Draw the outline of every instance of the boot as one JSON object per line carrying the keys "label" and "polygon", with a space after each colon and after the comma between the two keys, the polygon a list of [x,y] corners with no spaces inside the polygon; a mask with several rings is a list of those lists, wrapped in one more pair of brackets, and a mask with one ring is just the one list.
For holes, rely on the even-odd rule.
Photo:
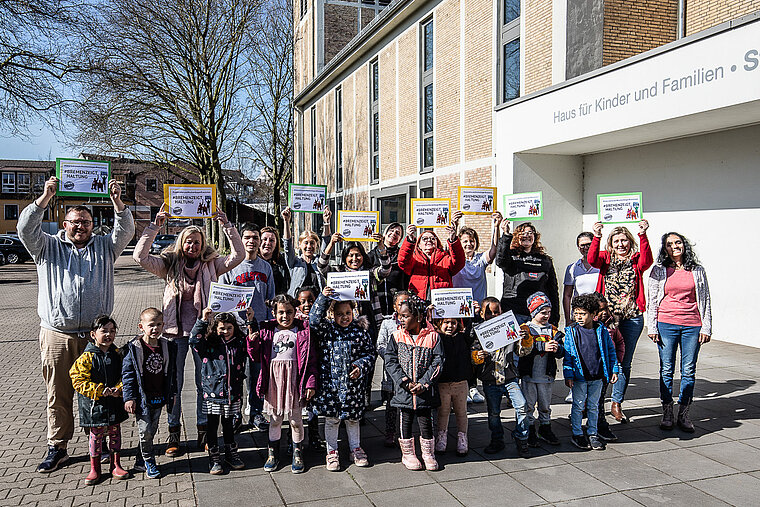
{"label": "boot", "polygon": [[414,438],[404,439],[399,438],[399,443],[402,453],[402,463],[408,470],[422,470],[422,464],[416,456]]}
{"label": "boot", "polygon": [[[169,427],[169,434],[167,446],[165,453],[166,457],[176,457],[181,454],[180,449],[180,440],[181,426],[177,426],[175,427]],[[200,439],[200,425],[199,427],[199,441]]]}
{"label": "boot", "polygon": [[85,480],[85,485],[95,485],[100,481],[101,477],[101,465],[100,456],[90,457],[91,469]]}
{"label": "boot", "polygon": [[426,470],[430,471],[434,471],[438,470],[438,464],[435,457],[434,453],[435,449],[435,440],[431,438],[432,439],[425,439],[420,436],[420,445],[422,454],[422,458],[424,462]]}
{"label": "boot", "polygon": [[674,425],[674,404],[672,401],[668,403],[662,403],[663,412],[662,419],[660,425],[660,429],[668,431],[672,430]]}
{"label": "boot", "polygon": [[309,449],[312,450],[321,451],[325,450],[325,442],[321,439],[319,431],[319,423],[318,416],[314,415],[311,420],[308,421],[308,431]]}
{"label": "boot", "polygon": [[233,470],[241,470],[245,468],[245,463],[241,458],[238,451],[238,447],[236,443],[231,444],[225,444],[225,460]]}
{"label": "boot", "polygon": [[224,472],[221,455],[218,446],[212,446],[208,448],[209,464],[209,473],[213,475],[220,475]]}
{"label": "boot", "polygon": [[305,467],[302,455],[302,442],[297,443],[293,443],[293,452],[291,468],[291,472],[294,474],[299,474],[304,472]]}
{"label": "boot", "polygon": [[264,471],[269,472],[274,472],[277,468],[279,464],[280,454],[280,440],[272,441],[270,439],[268,447],[268,458],[264,465]]}
{"label": "boot", "polygon": [[467,433],[463,432],[457,432],[457,448],[456,452],[457,456],[466,456],[468,453],[468,440]]}
{"label": "boot", "polygon": [[527,441],[528,446],[533,447],[539,447],[538,437],[537,434],[536,429],[534,425],[530,425],[528,429],[529,431]]}
{"label": "boot", "polygon": [[437,432],[435,446],[435,453],[445,453],[447,446],[447,430],[444,429]]}
{"label": "boot", "polygon": [[120,460],[120,451],[113,450],[110,465],[110,472],[113,479],[119,480],[128,479],[129,473],[121,467]]}
{"label": "boot", "polygon": [[197,446],[199,450],[203,450],[207,449],[207,425],[197,425]]}
{"label": "boot", "polygon": [[677,419],[677,424],[680,429],[685,432],[690,433],[695,433],[695,428],[688,415],[690,404],[686,405],[679,403],[679,411]]}
{"label": "boot", "polygon": [[616,421],[623,423],[627,423],[628,421],[622,411],[621,403],[615,402],[613,401],[611,405],[611,415],[614,417]]}

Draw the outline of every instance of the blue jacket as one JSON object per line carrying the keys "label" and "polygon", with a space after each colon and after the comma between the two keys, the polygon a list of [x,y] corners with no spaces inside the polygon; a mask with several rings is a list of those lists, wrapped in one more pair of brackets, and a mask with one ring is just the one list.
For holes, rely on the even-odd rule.
{"label": "blue jacket", "polygon": [[[571,379],[585,382],[578,345],[578,341],[580,337],[579,326],[578,322],[571,325],[566,327],[564,345],[565,351],[563,369],[563,374],[565,379]],[[612,374],[619,374],[619,366],[617,360],[614,344],[606,327],[598,322],[594,322],[594,326],[600,351],[605,378],[609,380]]]}
{"label": "blue jacket", "polygon": [[231,404],[243,396],[243,381],[246,377],[245,368],[247,357],[247,346],[245,337],[234,337],[228,342],[219,339],[217,343],[211,343],[206,338],[207,322],[199,319],[192,329],[189,342],[201,358],[201,385],[204,399],[221,405]]}
{"label": "blue jacket", "polygon": [[[143,415],[142,409],[148,405],[143,384],[143,364],[144,358],[142,344],[140,343],[141,337],[137,336],[126,345],[127,352],[122,364],[122,389],[124,402],[132,400],[137,402],[136,415]],[[160,336],[159,343],[162,350],[164,361],[164,397],[168,411],[172,410],[174,398],[177,393],[176,370],[177,347],[175,343]]]}

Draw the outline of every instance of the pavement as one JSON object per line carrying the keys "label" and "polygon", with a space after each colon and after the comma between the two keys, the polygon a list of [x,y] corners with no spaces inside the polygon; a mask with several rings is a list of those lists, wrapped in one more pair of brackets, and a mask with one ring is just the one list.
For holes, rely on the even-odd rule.
{"label": "pavement", "polygon": [[[138,473],[124,482],[107,478],[96,486],[85,486],[84,479],[89,469],[85,436],[78,427],[68,450],[72,458],[62,469],[47,475],[34,472],[46,453],[45,388],[41,378],[36,307],[36,274],[33,263],[0,267],[0,319],[6,331],[0,337],[0,358],[7,366],[0,379],[0,505],[48,506],[107,505],[211,506],[240,503],[250,506],[289,505],[373,506],[426,505],[584,505],[760,505],[760,387],[755,379],[760,368],[760,350],[716,341],[702,347],[698,365],[695,399],[691,412],[697,431],[693,435],[659,430],[658,365],[656,350],[648,340],[641,340],[634,360],[633,377],[624,408],[632,422],[612,425],[620,440],[603,451],[580,451],[569,445],[569,405],[562,402],[567,390],[561,381],[555,382],[552,415],[554,429],[563,443],[558,448],[542,444],[529,459],[518,458],[511,442],[499,455],[482,453],[489,440],[484,403],[469,405],[470,454],[462,459],[450,452],[440,457],[441,471],[408,472],[400,463],[400,451],[383,447],[384,412],[381,406],[370,412],[362,429],[362,443],[373,466],[361,469],[349,463],[345,437],[341,442],[342,472],[326,472],[323,455],[306,451],[307,472],[294,476],[287,465],[271,475],[263,471],[267,435],[246,429],[236,437],[248,468],[218,476],[209,476],[206,456],[194,450],[195,428],[192,368],[188,369],[183,405],[191,409],[182,431],[188,452],[179,458],[157,458],[164,477],[153,481]],[[117,260],[114,317],[119,325],[117,344],[122,344],[137,333],[138,312],[149,306],[160,306],[163,282],[140,269],[127,255]],[[122,424],[125,466],[132,466],[138,437],[133,418]],[[508,433],[514,425],[513,412],[505,408],[501,414]],[[156,440],[163,447],[168,432],[164,414]]]}

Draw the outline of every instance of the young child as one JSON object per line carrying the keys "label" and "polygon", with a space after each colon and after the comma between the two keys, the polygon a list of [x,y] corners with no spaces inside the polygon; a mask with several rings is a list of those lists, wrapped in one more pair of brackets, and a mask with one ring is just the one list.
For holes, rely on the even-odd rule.
{"label": "young child", "polygon": [[[218,443],[218,429],[221,421],[225,451],[224,459],[233,470],[245,469],[245,464],[240,457],[234,435],[234,418],[241,410],[247,353],[245,337],[238,324],[237,316],[225,311],[214,316],[210,307],[203,310],[202,318],[198,320],[191,331],[189,342],[201,359],[201,380],[204,403],[202,408],[207,417],[207,437],[210,475],[219,475],[224,473],[222,458]],[[248,321],[255,321],[253,311],[250,307],[247,312]]]}
{"label": "young child", "polygon": [[114,343],[117,327],[116,322],[108,315],[100,315],[92,322],[90,334],[91,340],[80,357],[75,361],[69,372],[74,390],[78,393],[78,402],[81,427],[89,429],[89,449],[91,469],[85,480],[86,485],[95,485],[101,480],[101,455],[105,438],[108,437],[111,452],[110,471],[113,478],[119,480],[127,478],[129,474],[120,465],[121,437],[120,423],[128,418],[122,399],[122,384],[121,380],[122,358]]}
{"label": "young child", "polygon": [[[325,451],[325,443],[321,438],[319,432],[319,418],[312,403],[307,407],[308,435],[308,445],[311,450],[321,451]],[[306,321],[308,321],[310,311],[318,295],[316,288],[308,286],[306,287],[301,287],[296,290],[296,298],[299,304],[296,313],[296,318]],[[289,447],[292,454],[292,441]]]}
{"label": "young child", "polygon": [[302,320],[308,320],[310,311],[318,295],[318,292],[316,288],[309,286],[298,288],[296,292],[296,298],[299,304],[296,317]]}
{"label": "young child", "polygon": [[[384,445],[387,447],[396,447],[396,429],[398,414],[396,408],[390,405],[394,390],[393,382],[388,372],[384,362],[381,385],[381,399],[386,404],[385,417],[385,438]],[[384,320],[380,328],[377,343],[377,351],[379,356],[384,358],[387,346],[394,332],[402,327],[398,318],[399,308],[401,304],[409,298],[409,291],[397,291],[394,295],[393,303],[394,313],[388,318]]]}
{"label": "young child", "polygon": [[[551,426],[551,406],[552,388],[557,370],[557,359],[564,357],[564,350],[562,342],[563,333],[549,322],[553,309],[549,298],[542,292],[536,292],[528,298],[527,304],[532,320],[521,325],[522,346],[531,352],[518,359],[518,372],[521,379],[521,388],[527,404],[528,436],[528,446],[538,447],[538,438],[552,445],[559,445],[560,441],[553,432]],[[537,407],[539,426],[536,433],[534,411]]]}
{"label": "young child", "polygon": [[443,364],[443,350],[438,334],[430,323],[426,321],[427,307],[425,302],[415,295],[410,295],[406,301],[400,304],[398,316],[403,328],[395,330],[386,348],[385,357],[386,367],[394,383],[394,394],[391,405],[397,408],[399,413],[399,442],[402,453],[402,463],[408,470],[422,470],[422,464],[416,456],[412,426],[416,417],[420,432],[420,445],[425,468],[432,471],[439,468],[434,454],[435,444],[432,421],[432,409],[441,405],[436,382],[441,373]]}
{"label": "young child", "polygon": [[[625,341],[618,327],[617,321],[613,313],[609,311],[607,299],[601,294],[597,292],[595,294],[599,301],[599,311],[597,315],[597,320],[606,326],[615,347],[616,356],[619,364],[620,364],[625,353]],[[611,430],[609,424],[606,419],[605,402],[606,394],[608,386],[608,382],[604,379],[601,396],[599,402],[599,410],[597,430],[600,438],[606,442],[613,442],[617,441],[617,437]]]}
{"label": "young child", "polygon": [[[530,458],[530,452],[527,445],[528,429],[526,406],[526,402],[517,382],[517,374],[515,366],[515,356],[526,355],[531,349],[523,349],[519,340],[491,353],[484,351],[473,330],[474,338],[472,342],[472,359],[482,383],[487,405],[488,419],[488,424],[492,439],[483,451],[488,454],[495,454],[504,449],[504,431],[500,417],[502,396],[507,396],[515,409],[516,417],[516,424],[515,429],[512,433],[519,457]],[[502,314],[499,300],[493,297],[486,297],[481,304],[481,316],[484,322]]]}
{"label": "young child", "polygon": [[248,353],[252,360],[262,363],[262,371],[256,386],[257,394],[264,397],[264,413],[270,417],[269,431],[268,456],[263,469],[269,473],[277,470],[280,460],[280,441],[282,434],[282,423],[286,418],[289,422],[293,439],[292,473],[302,473],[305,469],[302,451],[304,432],[302,416],[302,408],[315,394],[317,357],[308,325],[302,320],[296,318],[296,311],[299,306],[298,301],[289,295],[278,295],[270,303],[275,319],[261,323],[259,333],[250,334],[248,342]]}
{"label": "young child", "polygon": [[[599,300],[592,294],[585,294],[573,298],[571,305],[575,322],[566,328],[565,353],[563,371],[566,385],[572,389],[573,401],[571,412],[572,442],[577,448],[586,449],[605,450],[605,443],[599,438],[597,429],[598,419],[598,406],[604,381],[608,379],[610,384],[617,382],[619,366],[615,353],[614,345],[605,326],[594,319],[599,310]],[[584,405],[587,410],[588,420],[588,439],[584,434],[581,424]]]}
{"label": "young child", "polygon": [[138,327],[142,334],[136,337],[127,344],[127,353],[123,361],[122,372],[124,408],[128,413],[136,415],[139,437],[139,451],[134,470],[144,470],[149,478],[158,479],[161,475],[156,463],[153,448],[153,440],[158,428],[161,410],[164,405],[171,411],[177,392],[176,375],[177,347],[175,343],[166,339],[162,335],[164,324],[162,311],[151,307],[142,311]]}
{"label": "young child", "polygon": [[438,381],[441,404],[438,409],[437,418],[438,430],[436,436],[436,444],[435,449],[438,454],[446,451],[447,446],[448,424],[452,406],[456,417],[457,435],[457,456],[465,456],[468,452],[468,443],[467,430],[468,426],[467,409],[468,381],[472,377],[473,369],[470,357],[470,351],[472,344],[472,336],[464,332],[464,324],[460,319],[447,318],[443,319],[435,319],[433,323],[438,332],[442,346],[445,360]]}
{"label": "young child", "polygon": [[320,391],[315,400],[315,406],[319,414],[325,416],[325,439],[327,444],[326,467],[328,471],[338,471],[340,467],[338,448],[338,434],[340,422],[344,421],[351,451],[350,459],[358,467],[368,467],[370,462],[360,444],[360,420],[365,408],[364,377],[370,372],[375,360],[375,352],[369,332],[369,322],[365,316],[355,318],[354,312],[356,305],[354,301],[329,301],[335,291],[326,285],[310,311],[310,324],[319,352],[319,379]]}

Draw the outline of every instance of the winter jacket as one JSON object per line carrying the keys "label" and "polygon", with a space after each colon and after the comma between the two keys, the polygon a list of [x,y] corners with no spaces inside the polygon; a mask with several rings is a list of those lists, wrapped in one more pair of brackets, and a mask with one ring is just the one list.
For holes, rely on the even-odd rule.
{"label": "winter jacket", "polygon": [[458,382],[471,379],[473,372],[473,367],[471,359],[472,336],[468,333],[463,332],[459,332],[452,336],[439,333],[439,337],[441,342],[444,354],[444,361],[441,374],[438,379],[438,383]]}
{"label": "winter jacket", "polygon": [[[321,293],[310,310],[310,328],[319,353],[319,391],[314,401],[318,413],[327,417],[355,420],[362,416],[365,408],[365,391],[367,387],[367,376],[373,371],[376,355],[368,329],[368,319],[362,315],[344,329],[325,317],[330,300]],[[350,374],[354,367],[358,367],[361,373],[357,379],[351,379]]]}
{"label": "winter jacket", "polygon": [[[580,331],[578,323],[574,323],[566,327],[564,344],[565,348],[565,353],[563,367],[563,374],[565,379],[572,379],[578,381],[585,381],[581,360],[579,348]],[[594,327],[600,352],[605,379],[609,381],[611,375],[619,373],[619,365],[616,355],[615,347],[607,329],[603,324],[594,321]]]}
{"label": "winter jacket", "polygon": [[[136,415],[143,415],[143,410],[147,405],[147,401],[143,381],[143,366],[144,358],[141,337],[137,336],[126,344],[127,352],[122,365],[123,395],[124,402],[133,400],[137,402]],[[176,378],[177,345],[161,336],[158,341],[162,351],[164,372],[164,398],[166,402],[167,411],[171,411],[174,403],[174,398],[178,393]]]}
{"label": "winter jacket", "polygon": [[528,340],[521,340],[521,344],[525,347],[530,348],[530,352],[526,355],[519,358],[518,363],[518,372],[520,377],[528,377],[532,375],[534,362],[536,356],[547,354],[549,355],[546,366],[546,375],[555,378],[557,370],[557,359],[563,358],[565,354],[563,343],[564,334],[552,325],[552,338],[559,343],[557,352],[545,352],[546,341],[536,341],[534,336],[530,334],[529,324],[525,323],[520,326],[522,330],[527,330],[529,334]]}
{"label": "winter jacket", "polygon": [[423,299],[430,300],[430,290],[441,288],[453,288],[452,277],[464,267],[466,261],[464,252],[459,239],[449,243],[449,249],[445,251],[440,241],[436,236],[437,245],[429,257],[423,253],[419,246],[419,237],[415,243],[408,236],[402,243],[398,257],[399,266],[406,274],[410,276],[409,289]]}
{"label": "winter jacket", "polygon": [[102,236],[93,234],[81,253],[61,229],[54,235],[42,232],[41,224],[45,209],[32,202],[20,214],[17,226],[19,238],[31,255],[36,265],[38,277],[38,314],[43,328],[69,334],[87,333],[93,320],[100,314],[111,314],[114,302],[114,263],[134,235],[134,224],[132,215],[128,208],[115,214],[113,233]]}
{"label": "winter jacket", "polygon": [[122,357],[120,352],[113,343],[107,352],[103,351],[93,343],[88,343],[83,353],[74,363],[69,372],[74,390],[78,393],[78,402],[81,427],[95,427],[117,425],[128,418],[122,397],[103,396],[103,392],[106,387],[122,389]]}
{"label": "winter jacket", "polygon": [[[293,238],[288,238],[283,241],[285,259],[290,272],[290,285],[287,293],[295,298],[297,289],[303,286],[305,280],[307,275],[307,262],[297,255],[294,247]],[[318,284],[317,289],[319,293],[324,288],[325,280],[321,274],[318,267],[318,262],[319,254],[311,264],[312,267],[317,276]],[[322,238],[321,252],[323,251],[330,239],[329,235]]]}
{"label": "winter jacket", "polygon": [[515,358],[527,355],[533,349],[522,346],[522,340],[511,343],[502,348],[486,354],[485,360],[481,360],[476,357],[476,352],[483,350],[474,328],[471,331],[472,338],[471,353],[471,358],[475,368],[476,376],[485,384],[490,384],[503,385],[510,382],[516,381],[518,376],[515,365]]}
{"label": "winter jacket", "polygon": [[[667,269],[663,266],[657,263],[652,269],[649,276],[647,311],[647,318],[649,330],[649,334],[659,334],[657,327],[657,319],[659,306],[665,296],[665,290],[664,286],[667,280]],[[701,265],[697,265],[691,270],[694,280],[698,311],[702,322],[700,333],[711,336],[712,334],[711,301],[709,287],[705,270]]]}
{"label": "winter jacket", "polygon": [[556,326],[559,322],[559,293],[557,277],[551,257],[543,254],[531,253],[526,254],[516,249],[510,248],[513,236],[509,234],[505,234],[499,239],[495,261],[497,265],[503,272],[503,292],[501,300],[501,307],[503,312],[512,311],[517,314],[529,317],[530,313],[527,307],[527,299],[536,292],[544,292],[550,300],[553,310],[550,317],[549,322]]}
{"label": "winter jacket", "polygon": [[[296,348],[299,395],[301,401],[305,400],[306,389],[317,389],[317,352],[314,346],[308,323],[296,318],[292,324],[296,331]],[[256,386],[256,395],[262,398],[267,394],[269,383],[272,346],[273,340],[278,324],[276,320],[269,320],[260,324],[259,336],[256,340],[248,339],[247,344],[248,354],[252,361],[261,363],[261,371]]]}
{"label": "winter jacket", "polygon": [[[387,346],[385,355],[386,367],[394,383],[394,395],[390,403],[393,407],[417,410],[418,409],[434,408],[440,405],[440,400],[437,384],[443,365],[443,349],[438,334],[429,322],[415,339],[403,328],[395,331]],[[425,388],[421,394],[412,394],[408,389],[408,382],[421,383]]]}
{"label": "winter jacket", "polygon": [[[640,250],[632,255],[631,259],[635,273],[636,279],[636,300],[637,306],[642,313],[645,312],[646,301],[643,280],[643,273],[653,264],[653,258],[649,242],[646,234],[639,234]],[[611,256],[610,252],[600,250],[601,244],[601,238],[594,236],[587,255],[587,262],[600,270],[596,291],[601,294],[605,294],[605,277],[608,271],[611,261]]]}
{"label": "winter jacket", "polygon": [[[219,256],[204,263],[199,270],[196,283],[201,283],[202,301],[194,303],[199,317],[203,308],[207,305],[211,282],[216,282],[220,276],[240,264],[245,257],[245,251],[239,234],[234,227],[222,227],[230,243],[231,253],[227,256]],[[166,263],[162,257],[150,254],[150,248],[159,230],[157,226],[151,223],[144,230],[133,252],[133,259],[145,269],[160,278],[166,279],[168,274]],[[175,283],[168,283],[165,287],[162,301],[164,324],[165,322],[164,333],[168,335],[175,335],[187,333],[190,329],[181,329],[180,297]],[[178,269],[182,269],[181,262]]]}
{"label": "winter jacket", "polygon": [[231,404],[235,401],[241,399],[243,394],[243,382],[246,377],[245,370],[247,355],[247,345],[245,337],[234,337],[228,341],[218,338],[209,340],[207,336],[208,322],[198,319],[191,332],[189,343],[198,354],[201,359],[201,384],[204,400],[223,405]]}
{"label": "winter jacket", "polygon": [[[397,245],[393,247],[386,247],[388,257],[390,265],[390,272],[384,279],[378,282],[377,287],[377,294],[383,316],[388,317],[394,313],[393,300],[396,292],[402,290],[408,290],[410,277],[398,266],[398,259],[400,247]],[[374,266],[381,266],[381,257],[377,249],[376,247],[367,253]]]}

